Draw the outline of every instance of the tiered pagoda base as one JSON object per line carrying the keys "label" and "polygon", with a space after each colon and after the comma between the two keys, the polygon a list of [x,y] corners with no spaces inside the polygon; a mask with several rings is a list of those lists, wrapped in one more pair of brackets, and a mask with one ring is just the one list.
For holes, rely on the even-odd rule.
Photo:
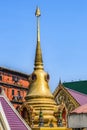
{"label": "tiered pagoda base", "polygon": [[32,128],[32,130],[73,130],[71,128],[61,127],[42,127],[38,128]]}

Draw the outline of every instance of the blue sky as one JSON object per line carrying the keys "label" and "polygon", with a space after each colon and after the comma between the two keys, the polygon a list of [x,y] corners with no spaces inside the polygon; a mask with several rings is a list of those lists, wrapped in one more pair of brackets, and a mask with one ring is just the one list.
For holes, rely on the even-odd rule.
{"label": "blue sky", "polygon": [[6,67],[14,70],[24,72],[30,74],[32,73],[34,65],[34,61],[36,45],[36,21],[35,12],[37,4],[40,8],[41,12],[40,24],[41,34],[41,45],[43,56],[44,65],[45,71],[47,71],[50,75],[50,85],[51,91],[54,91],[58,84],[59,80],[60,77],[62,81],[62,82],[67,81],[83,80],[87,79],[87,0],[53,0],[19,0],[4,0],[0,1],[0,49],[0,66]]}

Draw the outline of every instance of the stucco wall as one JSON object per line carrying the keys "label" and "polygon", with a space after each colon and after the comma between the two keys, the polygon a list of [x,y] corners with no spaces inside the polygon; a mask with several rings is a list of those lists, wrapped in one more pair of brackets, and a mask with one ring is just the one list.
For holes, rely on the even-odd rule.
{"label": "stucco wall", "polygon": [[87,128],[87,114],[82,113],[80,114],[72,114],[68,116],[68,127],[71,128]]}

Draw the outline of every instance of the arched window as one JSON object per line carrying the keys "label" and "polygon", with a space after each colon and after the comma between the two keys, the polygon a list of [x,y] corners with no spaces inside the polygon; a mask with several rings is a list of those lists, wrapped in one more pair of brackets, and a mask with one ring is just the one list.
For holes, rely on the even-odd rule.
{"label": "arched window", "polygon": [[21,115],[25,120],[27,118],[28,112],[27,114],[27,109],[25,108],[24,107],[22,112]]}

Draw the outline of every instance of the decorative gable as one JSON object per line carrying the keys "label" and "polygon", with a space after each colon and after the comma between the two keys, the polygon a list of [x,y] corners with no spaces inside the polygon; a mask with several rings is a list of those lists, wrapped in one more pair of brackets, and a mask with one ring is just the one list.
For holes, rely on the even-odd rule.
{"label": "decorative gable", "polygon": [[56,102],[57,102],[58,105],[62,103],[63,102],[65,104],[68,111],[69,114],[72,110],[73,110],[79,106],[81,105],[75,100],[77,99],[74,99],[74,98],[62,84],[59,84],[57,88],[56,89],[53,94]]}

